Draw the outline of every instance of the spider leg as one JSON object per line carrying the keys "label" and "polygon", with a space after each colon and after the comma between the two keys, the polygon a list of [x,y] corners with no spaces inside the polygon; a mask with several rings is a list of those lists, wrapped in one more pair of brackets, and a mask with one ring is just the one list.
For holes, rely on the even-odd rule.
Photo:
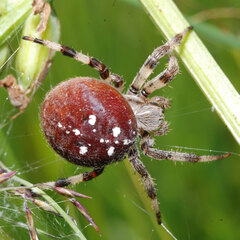
{"label": "spider leg", "polygon": [[157,198],[156,191],[153,180],[147,170],[143,163],[141,162],[138,151],[136,145],[130,149],[128,156],[129,156],[129,160],[132,165],[134,169],[141,177],[145,188],[149,197],[152,201],[152,204],[157,218],[158,224],[161,224],[161,217],[160,210],[158,204]]}
{"label": "spider leg", "polygon": [[82,63],[90,66],[98,71],[100,75],[101,79],[113,84],[116,88],[121,88],[123,85],[123,78],[116,74],[111,74],[106,66],[101,62],[97,59],[83,54],[80,52],[78,52],[71,48],[67,46],[64,46],[60,44],[46,40],[24,36],[23,39],[26,40],[34,42],[45,46],[50,49],[60,52],[62,52],[62,54],[66,56],[71,57]]}
{"label": "spider leg", "polygon": [[152,158],[159,160],[163,160],[163,159],[175,161],[187,162],[191,162],[195,163],[196,162],[207,162],[217,160],[224,158],[225,158],[231,155],[230,153],[222,154],[224,155],[205,155],[199,156],[195,154],[180,152],[170,151],[160,150],[152,147],[154,142],[152,138],[149,133],[145,132],[142,136],[141,143],[140,142],[141,148],[144,154]]}
{"label": "spider leg", "polygon": [[78,175],[72,176],[68,178],[64,178],[60,179],[55,182],[49,182],[45,184],[50,186],[54,187],[56,186],[59,187],[64,187],[72,184],[76,184],[82,182],[88,181],[93,179],[94,178],[95,178],[101,174],[103,173],[104,167],[102,168],[94,168],[93,171],[82,173]]}
{"label": "spider leg", "polygon": [[176,35],[171,39],[163,45],[155,49],[152,54],[148,57],[138,73],[134,79],[128,91],[128,94],[138,94],[139,90],[140,90],[144,83],[152,73],[161,58],[170,52],[177,46],[181,43],[182,38],[193,28],[191,26],[187,28],[182,32]]}
{"label": "spider leg", "polygon": [[150,104],[151,104],[155,105],[160,106],[160,107],[165,109],[170,108],[170,102],[169,98],[164,97],[160,96],[155,96],[151,98],[146,98],[145,101],[149,103]]}
{"label": "spider leg", "polygon": [[178,73],[179,69],[178,63],[176,57],[172,54],[174,53],[170,52],[170,56],[168,64],[167,69],[155,77],[151,80],[146,83],[141,91],[141,95],[145,96],[143,97],[148,97],[151,93],[167,85],[174,77],[177,73]]}

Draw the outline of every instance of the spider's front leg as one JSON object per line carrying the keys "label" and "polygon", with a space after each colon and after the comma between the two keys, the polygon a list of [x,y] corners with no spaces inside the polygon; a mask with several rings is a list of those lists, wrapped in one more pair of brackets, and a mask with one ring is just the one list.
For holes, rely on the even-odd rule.
{"label": "spider's front leg", "polygon": [[192,28],[190,25],[188,28],[187,28],[182,32],[176,35],[171,39],[163,45],[155,49],[152,54],[148,57],[138,73],[134,79],[129,89],[127,94],[138,94],[145,82],[152,73],[157,65],[160,59],[163,57],[167,54],[171,53],[181,42],[183,38]]}
{"label": "spider's front leg", "polygon": [[141,162],[138,150],[136,145],[134,145],[130,150],[128,154],[129,160],[133,167],[136,172],[140,174],[141,177],[145,188],[149,197],[152,201],[152,203],[154,210],[155,211],[158,223],[159,224],[161,225],[161,217],[160,210],[158,204],[156,191],[152,177],[151,177],[143,163]]}
{"label": "spider's front leg", "polygon": [[34,42],[45,46],[50,49],[57,51],[62,52],[62,54],[66,56],[71,57],[82,63],[90,66],[98,71],[101,78],[103,80],[109,83],[112,83],[117,89],[122,90],[123,84],[123,78],[116,74],[111,73],[105,65],[97,59],[83,54],[80,52],[78,52],[71,48],[67,46],[64,46],[60,44],[46,40],[24,36],[23,39],[26,40]]}
{"label": "spider's front leg", "polygon": [[91,180],[94,178],[95,178],[101,174],[103,173],[104,167],[100,168],[94,168],[94,170],[90,172],[81,173],[81,174],[69,177],[70,178],[64,178],[60,179],[55,182],[51,182],[45,183],[47,185],[51,187],[63,187],[74,184]]}
{"label": "spider's front leg", "polygon": [[145,97],[147,97],[152,93],[157,90],[167,85],[174,77],[177,73],[178,73],[179,69],[178,63],[176,58],[171,51],[168,63],[167,69],[162,72],[151,80],[146,83],[141,91],[141,95]]}
{"label": "spider's front leg", "polygon": [[195,154],[180,152],[179,152],[160,150],[152,147],[154,142],[150,134],[146,132],[142,135],[141,144],[140,142],[141,148],[144,154],[152,158],[159,160],[164,160],[164,159],[168,160],[186,162],[194,162],[192,163],[199,162],[207,162],[217,160],[224,158],[225,158],[231,155],[232,154],[228,153],[221,155],[207,155],[199,156]]}

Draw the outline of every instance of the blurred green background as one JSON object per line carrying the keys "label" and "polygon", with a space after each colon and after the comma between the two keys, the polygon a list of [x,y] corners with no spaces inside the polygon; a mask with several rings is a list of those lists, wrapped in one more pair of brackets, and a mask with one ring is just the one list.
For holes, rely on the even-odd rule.
{"label": "blurred green background", "polygon": [[[215,162],[200,164],[183,164],[166,161],[159,161],[142,156],[143,161],[151,175],[155,180],[163,221],[177,239],[220,239],[240,239],[240,155],[239,146],[200,90],[179,60],[181,72],[169,86],[157,92],[158,95],[169,97],[172,101],[172,106],[166,113],[166,118],[170,123],[170,132],[165,136],[156,138],[156,146],[160,149],[186,151],[202,154],[219,154],[213,150],[233,153],[231,157]],[[165,40],[155,27],[137,0],[126,1],[116,0],[75,0],[69,1],[59,0],[54,2],[55,9],[61,23],[61,43],[100,59],[115,73],[122,75],[126,82],[126,89],[145,60],[154,48],[162,44]],[[61,197],[55,194],[51,194],[77,221],[79,227],[87,239],[118,240],[172,239],[163,228],[157,225],[155,217],[138,176],[134,174],[126,160],[107,167],[103,175],[92,181],[75,186],[73,190],[94,197],[90,200],[79,200],[89,212],[101,230],[102,237],[90,226],[84,218]],[[10,168],[19,172],[19,176],[33,183],[55,180],[88,170],[71,164],[61,158],[47,145],[40,128],[39,114],[40,106],[46,92],[58,83],[66,79],[77,76],[89,76],[98,77],[98,72],[58,53],[47,76],[27,110],[11,124],[1,130],[0,141],[0,159]],[[221,67],[238,91],[240,90],[239,76],[240,72],[240,27],[240,14],[224,18],[219,10],[219,17],[194,25],[195,29]],[[0,239],[29,239],[22,200],[1,192],[0,199]],[[49,234],[39,234],[40,239],[78,239],[69,227],[62,219],[42,211],[30,204],[34,217],[36,227]],[[215,8],[232,8],[239,11],[240,5],[239,0],[181,0],[175,1],[184,15],[193,22],[193,16],[200,12]],[[4,114],[6,93],[1,89],[2,102],[0,111],[1,121],[6,117]],[[161,62],[155,73],[159,72],[165,67],[167,60],[166,56]],[[195,148],[190,150],[181,147]],[[232,44],[235,40],[237,44]]]}

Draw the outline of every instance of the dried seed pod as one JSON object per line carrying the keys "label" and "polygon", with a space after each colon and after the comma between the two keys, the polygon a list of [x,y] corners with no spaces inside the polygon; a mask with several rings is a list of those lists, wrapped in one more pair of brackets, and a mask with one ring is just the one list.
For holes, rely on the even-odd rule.
{"label": "dried seed pod", "polygon": [[31,239],[32,240],[39,240],[36,228],[34,222],[31,211],[30,210],[25,200],[25,209],[27,221],[30,235]]}
{"label": "dried seed pod", "polygon": [[41,200],[33,198],[29,198],[32,202],[41,208],[45,211],[50,212],[56,215],[59,215],[57,211],[49,204]]}
{"label": "dried seed pod", "polygon": [[[34,45],[29,42],[21,40],[20,45],[20,49],[17,54],[16,61],[16,67],[18,74],[18,82],[22,87],[23,91],[26,91],[42,72],[48,69],[45,69],[47,63],[52,59],[53,55],[52,51],[39,45]],[[56,16],[52,14],[49,19],[46,31],[42,34],[36,31],[36,29],[41,19],[40,15],[35,15],[31,14],[26,21],[23,30],[22,34],[25,35],[44,38],[44,39],[48,39],[54,41],[58,41],[60,34],[60,27],[59,22]],[[45,78],[45,73],[44,76],[40,78]],[[41,81],[42,79],[38,80]]]}
{"label": "dried seed pod", "polygon": [[98,227],[92,218],[89,214],[87,210],[74,198],[70,199],[69,199],[78,209],[82,214],[87,221],[98,231],[99,235],[101,235],[101,233]]}
{"label": "dried seed pod", "polygon": [[0,184],[6,181],[15,175],[17,173],[14,171],[10,172],[4,172],[0,174]]}
{"label": "dried seed pod", "polygon": [[65,196],[74,197],[78,197],[91,199],[92,198],[83,194],[81,194],[72,190],[61,187],[53,187],[54,190],[60,194]]}

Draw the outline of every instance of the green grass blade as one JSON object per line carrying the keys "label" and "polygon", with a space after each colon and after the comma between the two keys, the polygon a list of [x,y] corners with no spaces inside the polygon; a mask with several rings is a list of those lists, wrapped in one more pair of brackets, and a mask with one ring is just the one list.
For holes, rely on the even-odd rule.
{"label": "green grass blade", "polygon": [[207,37],[208,39],[217,44],[225,46],[231,48],[235,48],[240,50],[240,43],[239,38],[235,35],[231,33],[222,31],[217,27],[211,24],[206,22],[202,22],[198,23],[195,25],[195,23],[194,19],[190,18],[188,19],[191,25],[193,25],[195,30],[202,35]]}

